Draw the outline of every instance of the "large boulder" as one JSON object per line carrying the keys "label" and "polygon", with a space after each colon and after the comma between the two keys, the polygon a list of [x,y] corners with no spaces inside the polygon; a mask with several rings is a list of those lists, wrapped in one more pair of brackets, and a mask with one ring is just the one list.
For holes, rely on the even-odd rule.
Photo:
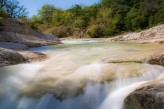
{"label": "large boulder", "polygon": [[124,109],[164,109],[164,79],[162,79],[158,81],[155,81],[147,83],[136,90],[129,95],[125,100],[125,104]]}
{"label": "large boulder", "polygon": [[0,42],[12,42],[24,44],[30,47],[34,47],[38,46],[47,45],[57,44],[61,42],[60,41],[57,37],[48,35],[41,33],[38,31],[34,30],[30,27],[22,23],[10,18],[8,18],[4,20],[3,25],[3,29],[4,30],[0,31]]}
{"label": "large boulder", "polygon": [[29,61],[20,54],[11,50],[8,50],[0,48],[0,66],[11,64],[15,64],[27,62]]}

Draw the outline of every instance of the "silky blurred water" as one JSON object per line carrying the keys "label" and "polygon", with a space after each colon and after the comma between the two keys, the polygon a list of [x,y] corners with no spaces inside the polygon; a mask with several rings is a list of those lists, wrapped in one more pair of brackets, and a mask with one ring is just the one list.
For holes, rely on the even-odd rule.
{"label": "silky blurred water", "polygon": [[[138,70],[143,75],[138,77],[124,78],[118,78],[110,82],[105,82],[101,83],[96,81],[101,77],[103,69],[107,65],[112,67],[116,66],[117,72],[120,72],[121,68],[117,68],[117,64],[113,66],[112,64],[105,63],[104,64],[102,60],[109,57],[114,58],[124,58],[129,56],[134,57],[139,54],[140,54],[142,58],[142,54],[151,53],[155,47],[149,48],[151,46],[136,44],[124,44],[113,43],[109,44],[95,41],[82,41],[78,42],[74,41],[65,41],[65,44],[35,48],[34,51],[39,51],[47,54],[49,57],[48,59],[42,62],[25,64],[16,65],[4,67],[0,68],[0,109],[123,109],[123,103],[125,98],[139,86],[149,81],[160,79],[164,78],[164,68],[160,66],[145,64],[129,64],[129,67],[136,66]],[[47,82],[52,85],[56,83],[62,82],[62,84],[66,84],[66,86],[63,85],[64,88],[67,87],[67,82],[72,80],[70,88],[75,88],[82,82],[88,80],[84,87],[84,91],[78,95],[63,99],[63,100],[59,99],[52,94],[47,94],[39,98],[23,95],[22,92],[29,87],[30,87],[44,79],[53,80]],[[146,69],[144,73],[142,69]]]}

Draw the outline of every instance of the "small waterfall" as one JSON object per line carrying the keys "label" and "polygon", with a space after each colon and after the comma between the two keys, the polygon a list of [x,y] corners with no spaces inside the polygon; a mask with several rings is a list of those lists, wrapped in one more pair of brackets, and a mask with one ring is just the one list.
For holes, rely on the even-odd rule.
{"label": "small waterfall", "polygon": [[[54,52],[52,47],[47,51],[44,50],[48,47],[40,48],[39,51],[44,51],[49,54],[50,58],[43,62],[38,63],[24,64],[13,66],[5,67],[2,71],[0,68],[1,73],[0,74],[0,109],[123,109],[124,104],[124,99],[139,86],[150,81],[164,78],[164,68],[159,66],[145,64],[135,65],[131,62],[129,66],[125,63],[127,65],[121,65],[118,63],[112,64],[106,63],[102,63],[102,60],[111,56],[113,58],[135,57],[141,54],[145,50],[139,49],[134,46],[130,47],[130,49],[125,45],[123,46],[118,44],[109,46],[105,45],[92,46],[93,42],[85,42],[85,43],[90,43],[91,45],[77,48],[76,47],[72,48],[70,46],[69,50],[61,49],[62,47]],[[31,98],[28,96],[20,95],[24,88],[31,86],[38,80],[43,78],[49,80],[54,84],[57,80],[57,83],[62,82],[60,88],[65,90],[65,92],[70,92],[68,91],[66,87],[70,87],[68,89],[73,89],[80,86],[78,85],[83,83],[80,82],[86,82],[83,92],[76,96],[70,97],[60,100],[53,95],[52,94],[48,94],[40,98]],[[101,84],[99,80],[104,72],[109,73],[104,71],[111,69],[112,74],[106,76],[119,76],[108,82],[102,83]],[[134,72],[134,74],[131,78],[127,76],[126,71]],[[74,44],[82,46],[82,42],[78,43],[75,40]],[[67,45],[71,46],[72,42],[67,42]],[[142,75],[135,74],[139,68],[139,73]],[[50,80],[56,79],[55,82]],[[136,66],[138,68],[131,68]],[[118,75],[114,75],[115,72]],[[104,68],[106,70],[101,70]]]}
{"label": "small waterfall", "polygon": [[[0,99],[0,109],[122,109],[124,100],[128,94],[135,90],[137,87],[146,82],[149,81],[161,78],[163,75],[162,70],[160,73],[158,70],[153,70],[144,74],[144,76],[137,78],[125,79],[119,80],[113,81],[115,82],[100,84],[102,83],[89,82],[87,85],[83,94],[79,96],[71,98],[61,101],[56,98],[52,95],[47,95],[39,99],[33,99],[25,97],[17,98],[17,96],[13,96],[13,94],[9,95],[6,99],[6,101],[4,98],[2,102]],[[96,66],[96,64],[94,64],[90,66]],[[158,73],[154,73],[157,72],[158,71]]]}
{"label": "small waterfall", "polygon": [[18,97],[21,92],[21,90],[28,86],[28,82],[30,81],[32,77],[34,77],[39,70],[40,69],[44,66],[43,65],[35,63],[36,64],[25,64],[13,66],[12,68],[8,68],[8,67],[4,69],[10,70],[9,69],[12,71],[15,71],[19,69],[24,69],[19,71],[17,71],[19,72],[15,74],[14,72],[11,73],[14,73],[8,76],[3,80],[2,81],[0,84],[0,90],[3,90],[1,94],[0,92],[0,109],[18,109],[15,107],[17,102]]}

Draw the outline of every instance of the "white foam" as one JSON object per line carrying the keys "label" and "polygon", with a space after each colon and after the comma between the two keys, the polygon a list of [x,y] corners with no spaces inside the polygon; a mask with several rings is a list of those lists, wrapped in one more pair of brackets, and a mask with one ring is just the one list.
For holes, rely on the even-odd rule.
{"label": "white foam", "polygon": [[87,65],[81,67],[76,70],[74,74],[81,76],[86,76],[91,80],[98,80],[98,78],[99,78],[101,73],[101,69],[103,65],[104,64],[98,63],[95,63]]}

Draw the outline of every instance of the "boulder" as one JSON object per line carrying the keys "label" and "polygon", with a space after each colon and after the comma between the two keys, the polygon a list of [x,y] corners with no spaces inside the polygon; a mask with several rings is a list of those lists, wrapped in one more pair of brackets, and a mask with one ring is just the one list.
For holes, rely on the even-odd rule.
{"label": "boulder", "polygon": [[148,63],[157,65],[161,65],[164,66],[164,53],[156,55],[153,56],[148,59]]}
{"label": "boulder", "polygon": [[11,42],[15,43],[24,44],[28,46],[29,47],[34,47],[48,45],[59,44],[60,42],[60,41],[57,37],[44,34],[38,31],[33,29],[29,26],[15,20],[10,18],[8,18],[4,20],[3,25],[3,29],[4,30],[0,31],[0,42]]}
{"label": "boulder", "polygon": [[1,49],[0,47],[0,66],[12,64],[15,64],[27,62],[29,61],[20,54],[11,50]]}
{"label": "boulder", "polygon": [[0,48],[0,67],[3,66],[8,65],[12,65],[21,63],[25,63],[30,62],[42,60],[46,58],[46,56],[44,54],[36,52],[26,51],[16,51],[9,49]]}
{"label": "boulder", "polygon": [[125,103],[124,109],[164,109],[164,79],[161,79],[161,80],[150,82],[145,84],[130,94],[125,100],[124,105]]}

